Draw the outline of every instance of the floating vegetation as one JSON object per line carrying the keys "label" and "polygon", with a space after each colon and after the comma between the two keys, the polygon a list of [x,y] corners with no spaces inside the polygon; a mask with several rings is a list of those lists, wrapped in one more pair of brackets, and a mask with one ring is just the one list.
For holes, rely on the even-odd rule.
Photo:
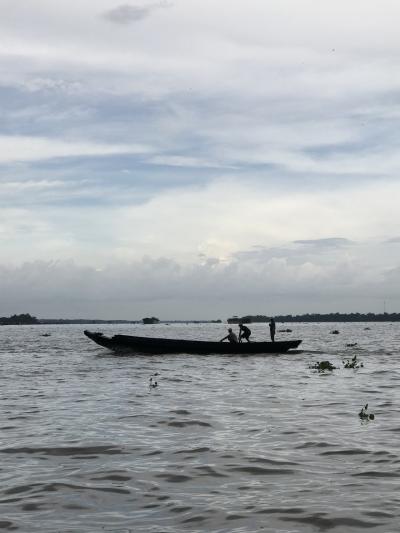
{"label": "floating vegetation", "polygon": [[321,372],[325,371],[326,370],[331,371],[337,368],[329,361],[320,361],[322,362],[317,362],[313,365],[310,366],[310,368],[315,369]]}
{"label": "floating vegetation", "polygon": [[153,389],[151,388],[156,388],[158,385],[158,383],[155,379],[153,382],[153,376],[157,376],[159,375],[157,371],[156,374],[155,372],[151,378],[150,376],[149,383],[149,390]]}
{"label": "floating vegetation", "polygon": [[364,366],[363,363],[357,360],[357,356],[355,354],[354,357],[351,359],[344,360],[342,361],[344,366],[344,368],[351,368],[356,369],[360,368]]}
{"label": "floating vegetation", "polygon": [[361,410],[358,414],[361,420],[374,420],[375,416],[374,414],[366,412],[368,411],[368,402]]}
{"label": "floating vegetation", "polygon": [[333,334],[339,334],[339,331],[338,330],[334,330],[329,333]]}

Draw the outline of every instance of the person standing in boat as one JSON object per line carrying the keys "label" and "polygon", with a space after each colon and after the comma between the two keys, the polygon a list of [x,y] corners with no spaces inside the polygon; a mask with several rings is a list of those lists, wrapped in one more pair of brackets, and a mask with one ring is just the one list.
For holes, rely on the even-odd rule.
{"label": "person standing in boat", "polygon": [[275,336],[276,327],[274,318],[271,318],[270,321],[269,325],[271,341],[274,342]]}
{"label": "person standing in boat", "polygon": [[228,335],[221,339],[220,342],[222,342],[227,339],[228,339],[230,343],[238,343],[238,339],[236,335],[230,327],[228,330]]}
{"label": "person standing in boat", "polygon": [[247,342],[251,342],[250,340],[251,330],[246,326],[241,323],[239,325],[239,343],[243,341],[242,340],[243,338],[247,340]]}

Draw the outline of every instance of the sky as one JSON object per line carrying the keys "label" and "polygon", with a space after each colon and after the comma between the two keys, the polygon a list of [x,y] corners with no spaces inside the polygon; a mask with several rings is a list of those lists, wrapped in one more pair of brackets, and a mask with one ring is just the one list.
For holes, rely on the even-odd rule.
{"label": "sky", "polygon": [[399,2],[395,0],[336,0],[332,2],[309,0],[167,0],[122,3],[118,0],[87,0],[80,2],[45,0],[1,0],[0,9],[0,316],[28,312],[41,318],[139,319],[148,315],[166,319],[224,319],[232,315],[261,314],[271,315],[321,312],[400,312],[400,136]]}

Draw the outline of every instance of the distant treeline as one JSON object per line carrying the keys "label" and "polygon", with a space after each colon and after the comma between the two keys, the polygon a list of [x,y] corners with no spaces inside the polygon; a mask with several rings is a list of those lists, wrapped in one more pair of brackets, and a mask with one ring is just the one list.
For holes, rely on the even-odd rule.
{"label": "distant treeline", "polygon": [[30,315],[30,314],[26,313],[25,314],[13,315],[9,317],[0,317],[0,325],[13,325],[38,324],[39,322],[37,318]]}
{"label": "distant treeline", "polygon": [[157,324],[161,321],[158,318],[153,316],[154,317],[146,317],[142,319],[142,323],[145,324]]}
{"label": "distant treeline", "polygon": [[[337,313],[321,314],[311,313],[313,314],[291,315],[278,315],[274,316],[275,322],[388,322],[400,321],[400,313],[381,313],[377,314],[373,313]],[[244,323],[269,322],[271,317],[269,317],[262,315],[247,315],[240,318],[238,317],[229,318],[227,323]]]}
{"label": "distant treeline", "polygon": [[[291,315],[278,315],[274,316],[275,322],[375,322],[395,322],[400,321],[400,313],[339,313],[320,314],[312,313],[313,314]],[[145,323],[144,320],[137,321],[133,320],[109,320],[87,319],[39,319],[27,313],[5,317],[0,317],[0,325],[5,325],[60,324],[132,324]],[[227,319],[227,322],[232,324],[243,323],[269,322],[271,317],[264,315],[247,315],[242,317],[234,317]],[[167,323],[221,323],[221,320],[172,320]],[[168,321],[159,321],[165,323]]]}
{"label": "distant treeline", "polygon": [[[38,324],[55,325],[82,324],[144,324],[159,324],[185,323],[183,324],[192,323],[196,324],[203,323],[221,323],[221,320],[178,320],[164,321],[156,319],[155,323],[151,321],[150,322],[146,321],[149,319],[135,320],[112,320],[90,319],[39,319]],[[151,318],[148,320],[152,320]]]}
{"label": "distant treeline", "polygon": [[116,319],[112,320],[90,319],[56,319],[52,318],[42,319],[38,319],[27,313],[24,314],[14,315],[10,317],[0,317],[0,325],[12,325],[35,324],[49,325],[90,324],[123,324],[162,323],[192,323],[196,324],[203,323],[221,323],[221,319],[215,320],[181,320],[161,321],[155,317],[147,318],[140,320],[120,320]]}

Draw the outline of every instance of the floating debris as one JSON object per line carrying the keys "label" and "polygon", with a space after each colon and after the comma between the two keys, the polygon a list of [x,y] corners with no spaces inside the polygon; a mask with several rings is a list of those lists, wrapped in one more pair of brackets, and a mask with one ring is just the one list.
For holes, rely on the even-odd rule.
{"label": "floating debris", "polygon": [[363,363],[358,361],[356,355],[354,355],[354,357],[350,360],[351,359],[344,360],[342,361],[344,366],[344,368],[351,368],[356,369],[360,368],[364,366]]}
{"label": "floating debris", "polygon": [[286,333],[291,333],[292,331],[292,330],[288,328],[289,329],[283,329],[279,330],[279,332]]}
{"label": "floating debris", "polygon": [[321,372],[322,371],[328,370],[331,371],[337,368],[329,361],[323,361],[319,362],[317,361],[314,365],[310,366],[310,368],[315,369]]}
{"label": "floating debris", "polygon": [[153,383],[153,377],[150,377],[149,382],[149,389],[154,388],[156,388],[158,385],[157,381],[154,381]]}
{"label": "floating debris", "polygon": [[368,409],[368,402],[361,410],[358,414],[361,420],[374,420],[375,416],[375,415],[371,413],[367,413]]}
{"label": "floating debris", "polygon": [[334,330],[329,333],[333,334],[339,334],[339,331],[338,330]]}
{"label": "floating debris", "polygon": [[357,343],[350,343],[345,345],[347,346],[345,347],[353,347],[357,346]]}

